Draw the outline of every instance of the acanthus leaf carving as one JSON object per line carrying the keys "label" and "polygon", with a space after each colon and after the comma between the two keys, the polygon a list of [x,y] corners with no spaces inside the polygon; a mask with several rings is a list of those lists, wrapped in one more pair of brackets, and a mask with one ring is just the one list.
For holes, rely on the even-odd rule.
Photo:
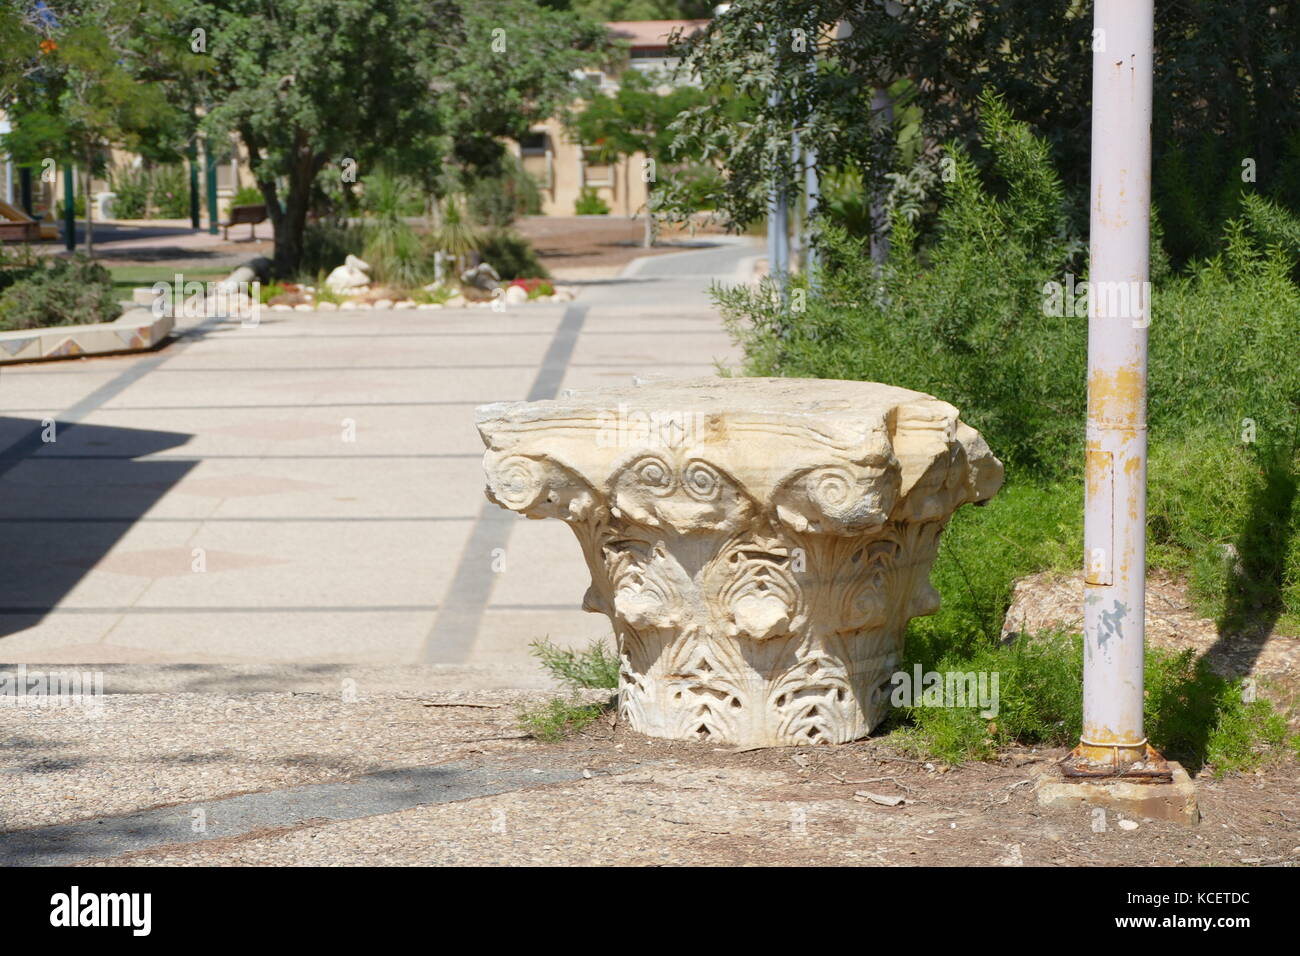
{"label": "acanthus leaf carving", "polygon": [[[730,379],[596,391],[550,402],[490,406],[480,414],[490,498],[528,516],[565,519],[579,540],[593,579],[582,606],[610,617],[620,650],[620,709],[632,727],[655,736],[710,739],[741,745],[836,743],[863,737],[882,719],[889,702],[881,691],[900,658],[907,619],[937,609],[937,597],[927,578],[942,529],[957,506],[991,497],[1001,482],[1001,465],[950,405],[917,393],[868,383]],[[664,428],[621,429],[610,408],[641,422],[672,422],[672,442],[652,441]],[[611,437],[636,435],[630,446]],[[708,428],[678,427],[698,420]]]}

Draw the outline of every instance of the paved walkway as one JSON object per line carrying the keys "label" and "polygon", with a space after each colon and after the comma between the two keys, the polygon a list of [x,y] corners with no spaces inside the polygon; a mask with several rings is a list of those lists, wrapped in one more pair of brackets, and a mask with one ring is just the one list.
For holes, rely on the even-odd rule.
{"label": "paved walkway", "polygon": [[736,279],[757,251],[749,245],[646,259],[622,279],[590,286],[571,306],[526,306],[507,312],[267,313],[259,328],[200,324],[157,354],[5,369],[0,376],[0,676],[12,677],[17,664],[81,664],[104,673],[105,696],[93,707],[0,707],[0,864],[223,865],[576,864],[941,864],[1000,865],[1293,864],[1300,852],[1287,825],[1300,801],[1289,769],[1200,781],[1201,836],[1163,822],[1121,829],[1112,813],[1100,833],[1090,812],[1036,807],[1030,785],[1063,751],[1013,751],[1003,763],[952,769],[906,758],[876,740],[795,754],[645,738],[604,719],[557,745],[530,740],[518,727],[515,708],[551,695],[525,645],[540,635],[571,644],[607,633],[605,620],[576,610],[588,580],[570,533],[558,522],[527,522],[485,505],[473,406],[652,374],[693,377],[737,360],[704,292],[712,278]]}
{"label": "paved walkway", "polygon": [[[315,313],[265,312],[258,328],[211,322],[187,328],[180,341],[150,355],[23,366],[0,373],[0,521],[10,545],[0,550],[0,662],[107,665],[109,693],[133,682],[162,690],[254,688],[257,674],[336,675],[339,665],[445,669],[450,686],[541,687],[545,680],[527,654],[527,642],[542,637],[573,645],[609,633],[606,620],[577,610],[588,578],[572,536],[559,522],[526,522],[485,503],[473,406],[490,401],[550,398],[562,388],[624,382],[634,375],[702,376],[738,359],[705,292],[713,279],[734,280],[752,264],[757,248],[739,243],[637,261],[621,279],[591,285],[570,305],[528,305],[499,314],[486,310]],[[42,441],[46,419],[54,421],[55,442]]]}

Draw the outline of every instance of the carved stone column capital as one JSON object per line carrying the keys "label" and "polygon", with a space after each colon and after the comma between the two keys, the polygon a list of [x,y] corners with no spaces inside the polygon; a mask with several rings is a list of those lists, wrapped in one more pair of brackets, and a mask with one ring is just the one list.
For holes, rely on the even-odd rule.
{"label": "carved stone column capital", "polygon": [[655,737],[710,739],[745,746],[845,742],[866,735],[883,718],[908,619],[939,607],[928,577],[942,527],[959,505],[989,499],[1002,484],[1002,467],[977,432],[959,421],[957,409],[930,396],[882,384],[823,380],[715,378],[585,391],[551,401],[491,404],[477,410],[490,500],[531,517],[564,519],[580,541],[593,579],[582,606],[610,616],[620,648],[620,711],[634,728]]}

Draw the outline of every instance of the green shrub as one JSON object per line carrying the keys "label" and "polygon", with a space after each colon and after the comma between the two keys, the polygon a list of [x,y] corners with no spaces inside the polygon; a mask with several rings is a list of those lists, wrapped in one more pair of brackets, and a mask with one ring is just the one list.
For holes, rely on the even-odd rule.
{"label": "green shrub", "polygon": [[483,259],[491,265],[503,280],[522,278],[544,278],[549,276],[527,239],[515,232],[508,230],[493,230],[484,235],[478,244],[478,250]]}
{"label": "green shrub", "polygon": [[287,291],[285,285],[279,282],[268,282],[260,285],[259,292],[259,300],[262,305],[268,304],[271,300]]}
{"label": "green shrub", "polygon": [[468,211],[474,221],[486,227],[502,228],[509,226],[520,215],[538,215],[541,211],[541,192],[537,183],[512,154],[505,153],[500,162],[501,170],[497,175],[478,178],[470,187],[467,195]]}
{"label": "green shrub", "polygon": [[917,663],[924,672],[984,672],[988,688],[992,689],[992,674],[997,674],[997,705],[995,714],[983,717],[979,706],[900,707],[891,718],[902,730],[896,741],[913,751],[952,762],[989,757],[1007,744],[1058,746],[1076,743],[1082,725],[1082,644],[1077,637],[1059,634],[1018,641],[1010,647],[986,645],[967,653],[950,654],[936,659],[909,650],[903,671],[910,674]]}
{"label": "green shrub", "polygon": [[454,260],[457,272],[461,271],[460,266],[472,252],[478,248],[483,238],[475,228],[468,222],[459,197],[455,195],[449,195],[443,203],[441,221],[429,238],[431,245]]}
{"label": "green shrub", "polygon": [[371,266],[371,276],[377,283],[394,288],[404,289],[422,286],[435,278],[432,252],[422,239],[404,219],[412,207],[419,208],[421,200],[417,187],[406,178],[381,169],[367,179],[364,200],[371,217],[362,258]]}
{"label": "green shrub", "polygon": [[[84,219],[85,215],[85,198],[83,194],[77,193],[75,197],[73,206],[74,216],[78,219]],[[55,204],[56,218],[62,222],[65,215],[66,204],[62,199],[58,199]]]}
{"label": "green shrub", "polygon": [[[604,640],[595,639],[582,650],[560,648],[547,639],[540,639],[530,645],[531,652],[551,674],[571,691],[587,689],[615,689],[618,685],[619,659]],[[600,703],[585,701],[579,698],[555,697],[535,707],[521,709],[516,716],[521,728],[539,740],[554,741],[585,728],[610,709],[612,702]]]}
{"label": "green shrub", "polygon": [[[158,218],[169,219],[188,218],[190,211],[189,175],[187,167],[180,162],[153,167],[139,166],[116,166],[109,173],[110,186],[115,195],[113,214],[118,219],[141,219]],[[83,215],[79,205],[77,215]]]}
{"label": "green shrub", "polygon": [[606,215],[610,214],[610,208],[599,196],[595,187],[584,187],[580,192],[575,202],[575,215]]}
{"label": "green shrub", "polygon": [[260,189],[255,186],[243,186],[236,191],[229,201],[229,207],[248,205],[260,205],[265,204],[265,198]]}
{"label": "green shrub", "polygon": [[[1082,640],[1078,635],[1050,634],[1016,641],[1012,646],[983,646],[970,653],[927,659],[908,652],[905,672],[920,663],[923,671],[998,674],[997,713],[983,717],[980,706],[904,707],[891,716],[894,742],[915,753],[952,762],[986,758],[1009,745],[1074,746],[1082,730],[1081,686],[1083,667]],[[1147,652],[1145,665],[1146,731],[1153,746],[1168,758],[1178,760],[1195,773],[1208,765],[1218,772],[1249,771],[1275,760],[1287,759],[1294,744],[1285,719],[1267,700],[1244,701],[1241,681],[1218,676],[1189,649],[1179,654],[1155,648]]]}
{"label": "green shrub", "polygon": [[1067,315],[1045,316],[1043,289],[1047,281],[1063,281],[1078,247],[1065,228],[1063,191],[1050,163],[1047,146],[1010,118],[998,99],[985,98],[985,140],[992,145],[1002,196],[981,182],[975,164],[961,148],[951,149],[955,179],[947,184],[938,243],[930,250],[919,249],[913,227],[902,215],[895,217],[890,259],[881,270],[872,263],[865,242],[836,227],[827,227],[826,270],[821,294],[809,296],[803,314],[790,314],[768,282],[756,290],[741,286],[716,293],[730,328],[744,345],[750,373],[880,381],[940,396],[962,410],[964,420],[980,430],[1008,467],[1056,478],[1079,470],[1085,405],[1086,321]]}
{"label": "green shrub", "polygon": [[381,165],[376,171],[365,177],[361,199],[361,209],[380,219],[413,217],[425,214],[424,198],[418,186],[412,179]]}
{"label": "green shrub", "polygon": [[8,287],[0,298],[0,331],[98,323],[114,321],[121,313],[121,306],[116,302],[111,275],[107,269],[83,256],[75,256],[68,259],[57,259],[46,266],[37,268]]}
{"label": "green shrub", "polygon": [[8,287],[28,277],[43,268],[45,260],[29,246],[25,244],[20,246],[8,246],[0,245],[0,295]]}
{"label": "green shrub", "polygon": [[181,219],[188,218],[190,214],[190,182],[188,172],[185,165],[181,163],[159,165],[152,170],[153,192],[153,202],[158,219]]}
{"label": "green shrub", "polygon": [[672,174],[681,195],[690,208],[700,211],[708,211],[714,209],[716,204],[716,197],[724,192],[723,177],[719,170],[710,165],[698,164],[688,166]]}
{"label": "green shrub", "polygon": [[150,194],[152,187],[149,171],[144,166],[117,166],[110,171],[111,188],[115,195],[113,203],[113,212],[116,219],[147,219]]}
{"label": "green shrub", "polygon": [[343,263],[348,255],[363,256],[367,240],[367,231],[364,225],[324,221],[308,224],[304,232],[301,270],[304,275],[313,276],[323,272],[327,274]]}

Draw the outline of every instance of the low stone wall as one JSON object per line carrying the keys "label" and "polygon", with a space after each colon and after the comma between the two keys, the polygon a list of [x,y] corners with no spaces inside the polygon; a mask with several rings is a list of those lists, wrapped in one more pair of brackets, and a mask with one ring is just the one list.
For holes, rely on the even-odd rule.
{"label": "low stone wall", "polygon": [[148,309],[130,309],[114,322],[0,332],[0,365],[147,350],[157,346],[174,328],[174,319],[169,316],[156,316]]}

